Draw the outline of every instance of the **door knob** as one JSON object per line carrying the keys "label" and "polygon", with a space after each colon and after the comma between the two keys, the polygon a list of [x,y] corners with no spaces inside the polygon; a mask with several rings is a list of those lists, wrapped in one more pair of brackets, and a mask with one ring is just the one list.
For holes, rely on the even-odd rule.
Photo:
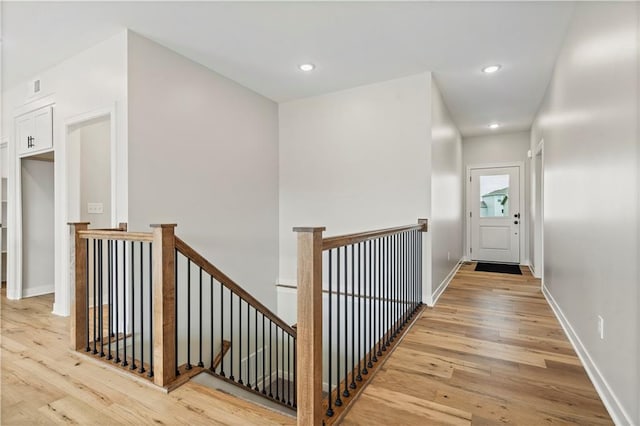
{"label": "door knob", "polygon": [[519,222],[520,221],[516,220],[515,219],[514,224],[518,225],[516,224],[519,224]]}
{"label": "door knob", "polygon": [[514,217],[519,219],[520,217],[520,213],[516,213],[515,215],[514,213]]}

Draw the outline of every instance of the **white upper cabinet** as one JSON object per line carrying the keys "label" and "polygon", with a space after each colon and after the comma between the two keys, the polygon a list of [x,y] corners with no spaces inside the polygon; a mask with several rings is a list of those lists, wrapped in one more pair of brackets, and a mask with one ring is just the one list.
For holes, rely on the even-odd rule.
{"label": "white upper cabinet", "polygon": [[50,105],[23,115],[16,119],[16,135],[17,139],[18,155],[24,155],[36,152],[47,150],[53,147],[53,109]]}

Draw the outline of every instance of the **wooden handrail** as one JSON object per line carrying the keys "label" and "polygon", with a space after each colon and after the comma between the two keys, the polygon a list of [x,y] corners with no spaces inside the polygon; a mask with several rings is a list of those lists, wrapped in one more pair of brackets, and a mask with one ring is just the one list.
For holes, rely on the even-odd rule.
{"label": "wooden handrail", "polygon": [[[298,322],[296,328],[299,332],[297,342],[297,388],[298,410],[297,425],[301,426],[329,424],[339,421],[344,410],[355,398],[350,398],[341,409],[330,414],[324,409],[322,403],[324,399],[323,392],[322,360],[323,348],[323,262],[322,257],[323,251],[356,244],[384,237],[412,231],[428,232],[428,219],[418,219],[418,223],[409,225],[324,238],[325,227],[297,227],[292,230],[298,234],[297,265],[297,300]],[[389,342],[387,334],[387,347]],[[349,378],[347,373],[345,379]]]}
{"label": "wooden handrail", "polygon": [[153,233],[135,232],[126,232],[119,230],[92,230],[84,230],[78,231],[79,238],[84,239],[101,239],[105,240],[109,239],[113,240],[136,241],[149,242],[153,242]]}
{"label": "wooden handrail", "polygon": [[407,225],[371,231],[342,235],[338,236],[323,238],[322,247],[323,251],[336,248],[354,244],[382,237],[409,231],[416,230],[423,232],[426,232],[428,228],[428,224],[427,219],[419,219],[417,224]]}
{"label": "wooden handrail", "polygon": [[181,253],[192,261],[196,265],[201,268],[219,282],[228,288],[252,306],[258,311],[293,337],[297,337],[297,332],[291,326],[286,323],[268,308],[261,303],[229,277],[212,264],[180,238],[176,237],[176,249]]}

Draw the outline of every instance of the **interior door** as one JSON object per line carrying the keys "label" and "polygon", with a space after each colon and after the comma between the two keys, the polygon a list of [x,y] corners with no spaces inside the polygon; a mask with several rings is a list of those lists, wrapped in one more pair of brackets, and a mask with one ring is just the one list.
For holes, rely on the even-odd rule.
{"label": "interior door", "polygon": [[471,169],[471,202],[470,209],[471,237],[471,259],[479,261],[514,263],[520,263],[520,192],[520,167],[509,167]]}

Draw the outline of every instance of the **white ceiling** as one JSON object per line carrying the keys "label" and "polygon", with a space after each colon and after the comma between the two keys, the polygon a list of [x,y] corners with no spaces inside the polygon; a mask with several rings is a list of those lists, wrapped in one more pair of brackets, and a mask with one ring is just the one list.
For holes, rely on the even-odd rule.
{"label": "white ceiling", "polygon": [[[12,2],[2,1],[2,75],[4,87],[10,87],[125,28],[130,28],[276,101],[285,101],[432,70],[454,119],[465,136],[488,133],[487,124],[492,121],[503,123],[502,131],[528,130],[544,93],[572,13],[573,4],[560,2],[380,2],[370,3],[310,2],[258,3],[90,2]],[[502,71],[492,75],[481,74],[480,67],[495,63],[502,63]],[[296,68],[302,62],[313,62],[318,68],[306,75]]]}

